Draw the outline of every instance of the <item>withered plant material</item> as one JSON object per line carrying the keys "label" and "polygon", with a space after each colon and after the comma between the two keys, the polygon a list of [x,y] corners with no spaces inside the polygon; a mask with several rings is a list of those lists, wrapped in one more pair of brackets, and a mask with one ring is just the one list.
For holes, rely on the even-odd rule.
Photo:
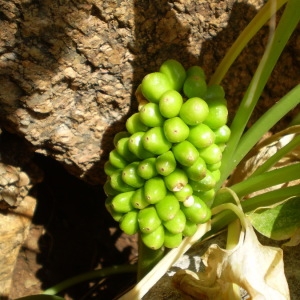
{"label": "withered plant material", "polygon": [[221,248],[216,244],[211,245],[202,258],[203,262],[206,267],[205,272],[200,272],[196,273],[186,270],[182,270],[176,273],[173,278],[174,285],[178,289],[189,299],[222,300],[231,299],[229,294],[232,283],[234,283],[246,290],[250,296],[252,300],[264,299],[269,300],[286,300],[290,298],[288,285],[284,274],[283,251],[279,248],[264,246],[259,242],[249,221],[245,218],[245,229],[241,231],[239,243],[233,250],[226,250]]}

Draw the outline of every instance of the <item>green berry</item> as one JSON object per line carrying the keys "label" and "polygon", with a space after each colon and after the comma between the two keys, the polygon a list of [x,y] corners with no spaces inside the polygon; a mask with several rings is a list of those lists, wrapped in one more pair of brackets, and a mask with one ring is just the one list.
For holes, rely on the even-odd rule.
{"label": "green berry", "polygon": [[130,135],[131,134],[127,131],[122,131],[117,133],[116,133],[115,137],[114,135],[113,143],[115,147],[116,147],[119,140],[123,138],[129,137]]}
{"label": "green berry", "polygon": [[105,206],[107,210],[115,221],[118,222],[120,221],[124,214],[122,213],[116,212],[113,207],[112,208],[111,202],[113,198],[114,197],[108,197],[105,201]]}
{"label": "green berry", "polygon": [[182,231],[183,236],[188,236],[186,237],[192,236],[196,233],[197,229],[197,224],[196,224],[193,222],[189,220],[186,220],[185,226],[183,232]]}
{"label": "green berry", "polygon": [[160,72],[154,72],[145,76],[142,81],[141,85],[141,89],[142,93],[147,100],[151,102],[158,103],[160,98],[164,92],[174,89],[167,75],[164,74]]}
{"label": "green berry", "polygon": [[113,173],[110,177],[110,183],[113,189],[114,189],[121,192],[126,192],[134,190],[135,189],[131,186],[125,183],[122,178],[122,171],[123,170],[119,169]]}
{"label": "green berry", "polygon": [[225,99],[213,99],[207,102],[209,107],[209,112],[204,121],[203,122],[207,125],[213,130],[215,130],[222,126],[223,126],[227,123],[228,113],[227,104]]}
{"label": "green berry", "polygon": [[141,233],[141,238],[143,243],[149,248],[153,250],[157,250],[161,248],[163,246],[164,242],[164,229],[162,225],[159,225],[153,232],[149,233]]}
{"label": "green berry", "polygon": [[201,199],[196,196],[194,196],[194,203],[193,205],[189,207],[185,207],[184,205],[181,205],[181,209],[184,213],[187,219],[188,220],[194,223],[198,224],[207,222],[211,217],[211,212],[209,208],[207,206]]}
{"label": "green berry", "polygon": [[159,155],[169,150],[170,149],[172,144],[167,140],[164,134],[162,127],[154,127],[150,129],[144,134],[144,135],[142,139],[143,147],[148,151],[156,155]]}
{"label": "green berry", "polygon": [[184,141],[174,145],[172,148],[172,150],[176,159],[181,165],[185,166],[189,166],[193,165],[198,158],[199,157],[199,153],[198,151],[193,144],[186,140]]}
{"label": "green berry", "polygon": [[138,220],[138,211],[134,210],[127,212],[119,221],[120,222],[119,226],[122,231],[129,235],[133,235],[133,234],[137,233],[138,229],[139,229]]}
{"label": "green berry", "polygon": [[199,154],[202,159],[207,163],[205,164],[213,164],[218,163],[221,161],[222,157],[222,152],[220,148],[215,144],[213,144],[205,148],[199,149]]}
{"label": "green berry", "polygon": [[215,177],[213,176],[212,172],[211,172],[207,170],[206,172],[206,176],[201,180],[197,181],[190,180],[189,183],[192,187],[194,191],[207,191],[215,187],[216,183]]}
{"label": "green berry", "polygon": [[229,138],[230,138],[231,132],[230,128],[226,125],[223,125],[214,131],[215,137],[215,143],[218,144],[222,144],[228,142]]}
{"label": "green berry", "polygon": [[207,103],[202,99],[198,97],[193,97],[184,102],[180,110],[180,111],[179,115],[186,124],[193,126],[203,122],[205,120],[206,120],[209,114],[209,109]]}
{"label": "green berry", "polygon": [[189,67],[186,73],[187,75],[187,77],[192,76],[197,76],[202,77],[205,81],[206,77],[205,73],[203,69],[199,66],[192,66],[190,67]]}
{"label": "green berry", "polygon": [[190,166],[182,168],[185,170],[185,171],[189,179],[196,181],[202,180],[206,175],[206,171],[207,171],[205,162],[201,157],[197,157],[199,158]]}
{"label": "green berry", "polygon": [[138,161],[128,164],[123,170],[122,175],[122,180],[127,184],[135,188],[139,188],[143,186],[145,181],[143,178],[138,175],[137,170],[139,163]]}
{"label": "green berry", "polygon": [[132,204],[131,203],[131,198],[134,193],[134,191],[129,191],[131,192],[124,192],[117,195],[113,197],[113,198],[111,201],[111,205],[115,212],[122,213],[126,213],[132,210],[133,208]]}
{"label": "green berry", "polygon": [[138,212],[138,222],[141,232],[146,233],[151,233],[161,225],[161,221],[154,207],[152,206],[151,206],[143,209]]}
{"label": "green berry", "polygon": [[173,59],[169,59],[162,64],[159,71],[167,76],[171,84],[173,89],[179,91],[181,90],[186,77],[186,73],[184,68],[181,63]]}
{"label": "green berry", "polygon": [[107,176],[109,176],[113,174],[117,169],[118,171],[118,168],[111,164],[111,163],[109,160],[105,162],[104,167],[104,171]]}
{"label": "green berry", "polygon": [[145,133],[143,132],[137,132],[133,134],[132,134],[129,140],[128,146],[130,151],[139,158],[142,159],[153,157],[153,154],[145,149],[142,142],[142,139]]}
{"label": "green berry", "polygon": [[206,164],[208,170],[210,171],[214,171],[220,169],[221,165],[221,161],[218,162],[214,164]]}
{"label": "green berry", "polygon": [[195,190],[194,195],[195,195],[205,202],[208,207],[211,207],[212,204],[215,196],[215,191],[214,189],[210,189],[210,190],[202,192],[196,192]]}
{"label": "green berry", "polygon": [[113,149],[109,154],[109,162],[116,168],[120,169],[125,167],[128,163],[128,161],[121,155],[120,155],[116,149]]}
{"label": "green berry", "polygon": [[153,127],[162,126],[164,122],[165,118],[161,115],[160,110],[158,104],[149,102],[149,103],[146,104],[140,109],[139,116],[142,123],[149,127]]}
{"label": "green berry", "polygon": [[156,176],[158,177],[154,177],[146,181],[144,187],[144,194],[146,199],[148,203],[153,204],[154,204],[160,201],[166,196],[167,192],[166,186],[162,177]]}
{"label": "green berry", "polygon": [[202,123],[197,125],[190,128],[189,135],[187,139],[189,141],[196,147],[199,148],[203,148],[208,146],[214,143],[215,139],[215,133],[206,125]]}
{"label": "green berry", "polygon": [[141,209],[140,210],[148,206],[149,206],[149,202],[146,200],[144,192],[144,187],[137,189],[132,196],[131,201],[132,206],[137,209]]}
{"label": "green berry", "polygon": [[180,191],[188,182],[188,178],[186,174],[182,169],[176,168],[172,173],[164,177],[164,181],[166,186],[169,191],[173,192]]}
{"label": "green berry", "polygon": [[177,233],[175,234],[170,232],[166,229],[165,228],[164,239],[164,246],[168,248],[175,248],[179,246],[181,244],[182,240],[182,233]]}
{"label": "green berry", "polygon": [[193,190],[190,184],[186,184],[180,191],[177,191],[173,192],[175,197],[176,197],[178,201],[182,202],[189,198],[193,194]]}
{"label": "green berry", "polygon": [[165,221],[173,219],[177,213],[179,211],[180,207],[179,203],[177,199],[173,194],[169,192],[162,200],[157,203],[156,204],[155,206],[157,213],[161,220]]}
{"label": "green berry", "polygon": [[205,94],[207,90],[207,87],[205,79],[203,77],[195,75],[191,75],[186,78],[186,79],[183,86],[183,91],[185,95],[189,98],[195,97],[199,97],[202,98]]}
{"label": "green berry", "polygon": [[178,143],[184,141],[189,135],[189,128],[182,119],[178,117],[168,119],[164,122],[163,127],[164,133],[168,141],[172,143]]}
{"label": "green berry", "polygon": [[130,134],[133,134],[137,132],[145,132],[148,128],[146,125],[141,122],[140,117],[138,112],[136,113],[135,113],[128,118],[125,125],[127,130]]}
{"label": "green berry", "polygon": [[103,189],[106,195],[109,196],[114,196],[120,193],[120,192],[114,189],[111,185],[110,179],[108,179],[103,186]]}
{"label": "green berry", "polygon": [[159,108],[162,116],[166,118],[171,118],[175,117],[179,114],[181,107],[183,103],[183,99],[180,93],[175,90],[169,90],[163,94],[159,100]]}
{"label": "green berry", "polygon": [[163,226],[170,232],[175,234],[178,233],[182,232],[184,230],[186,222],[186,218],[184,213],[179,209],[177,213],[174,217],[173,219],[166,221],[163,222]]}
{"label": "green berry", "polygon": [[130,151],[129,146],[129,137],[126,137],[119,139],[116,145],[116,149],[118,153],[128,161],[131,162],[138,160],[138,157]]}
{"label": "green berry", "polygon": [[214,84],[207,87],[207,90],[203,98],[207,101],[211,100],[212,99],[221,99],[225,97],[225,93],[223,87],[220,85]]}
{"label": "green berry", "polygon": [[161,175],[166,176],[173,172],[175,170],[176,166],[176,161],[174,155],[172,151],[168,151],[164,153],[157,157],[156,162],[156,168],[157,172]]}
{"label": "green berry", "polygon": [[151,157],[146,159],[145,159],[140,162],[138,167],[137,170],[138,175],[146,180],[151,178],[157,175],[158,173],[156,167],[156,159],[155,157]]}

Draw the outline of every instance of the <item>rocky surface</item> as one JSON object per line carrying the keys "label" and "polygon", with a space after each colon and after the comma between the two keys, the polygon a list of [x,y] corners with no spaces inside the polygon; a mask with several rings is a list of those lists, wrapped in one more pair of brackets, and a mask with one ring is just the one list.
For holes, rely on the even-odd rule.
{"label": "rocky surface", "polygon": [[[62,163],[69,172],[93,184],[103,183],[105,179],[102,171],[102,167],[112,146],[112,139],[115,133],[123,129],[127,116],[138,108],[133,96],[134,92],[144,75],[157,70],[160,64],[168,58],[178,59],[186,67],[196,64],[202,65],[209,77],[234,40],[255,14],[264,2],[263,0],[216,0],[204,1],[190,0],[168,1],[127,0],[121,1],[83,0],[77,1],[55,0],[36,1],[32,0],[0,0],[0,87],[0,116],[1,126],[7,130],[25,138],[32,146],[33,151],[49,156]],[[225,79],[224,84],[232,117],[237,103],[239,102],[254,71],[268,39],[268,27],[266,26],[243,53]],[[295,35],[274,74],[276,80],[271,80],[263,96],[264,100],[258,110],[258,115],[299,81],[299,35]]]}

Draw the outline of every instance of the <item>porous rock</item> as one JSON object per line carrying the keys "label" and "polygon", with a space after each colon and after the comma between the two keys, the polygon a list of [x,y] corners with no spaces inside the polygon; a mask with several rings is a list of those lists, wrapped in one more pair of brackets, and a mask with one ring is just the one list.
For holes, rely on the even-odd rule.
{"label": "porous rock", "polygon": [[[105,177],[103,166],[113,145],[112,140],[115,133],[125,129],[124,125],[128,115],[137,110],[137,103],[134,94],[135,89],[147,73],[157,71],[161,63],[168,58],[178,59],[186,67],[197,64],[203,66],[209,78],[229,47],[263,4],[264,0],[211,0],[207,1],[189,0],[168,1],[126,0],[122,1],[108,0],[82,0],[78,1],[52,0],[37,1],[31,0],[0,0],[0,88],[0,121],[5,129],[21,136],[33,145],[33,151],[52,157],[63,164],[69,172],[92,184],[104,183]],[[239,58],[223,81],[229,103],[230,119],[234,114],[236,108],[254,72],[268,40],[269,31],[266,25]],[[299,81],[299,36],[296,32],[274,73],[274,79],[269,82],[260,105],[254,116],[258,116]]]}

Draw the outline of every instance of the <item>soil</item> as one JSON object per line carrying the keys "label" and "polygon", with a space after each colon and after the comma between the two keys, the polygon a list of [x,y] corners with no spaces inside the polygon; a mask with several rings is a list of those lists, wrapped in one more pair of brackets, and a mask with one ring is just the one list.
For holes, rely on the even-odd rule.
{"label": "soil", "polygon": [[[11,295],[11,300],[23,296],[36,294],[70,277],[92,270],[136,261],[137,255],[137,236],[127,236],[118,229],[118,224],[114,222],[106,210],[104,204],[105,196],[101,187],[89,185],[69,174],[60,164],[53,160],[37,154],[33,160],[44,170],[44,181],[36,186],[31,192],[37,197],[37,206],[28,237],[19,254],[14,272]],[[135,282],[135,275],[127,274],[102,280],[80,284],[61,293],[67,299],[112,299],[119,293]]]}

